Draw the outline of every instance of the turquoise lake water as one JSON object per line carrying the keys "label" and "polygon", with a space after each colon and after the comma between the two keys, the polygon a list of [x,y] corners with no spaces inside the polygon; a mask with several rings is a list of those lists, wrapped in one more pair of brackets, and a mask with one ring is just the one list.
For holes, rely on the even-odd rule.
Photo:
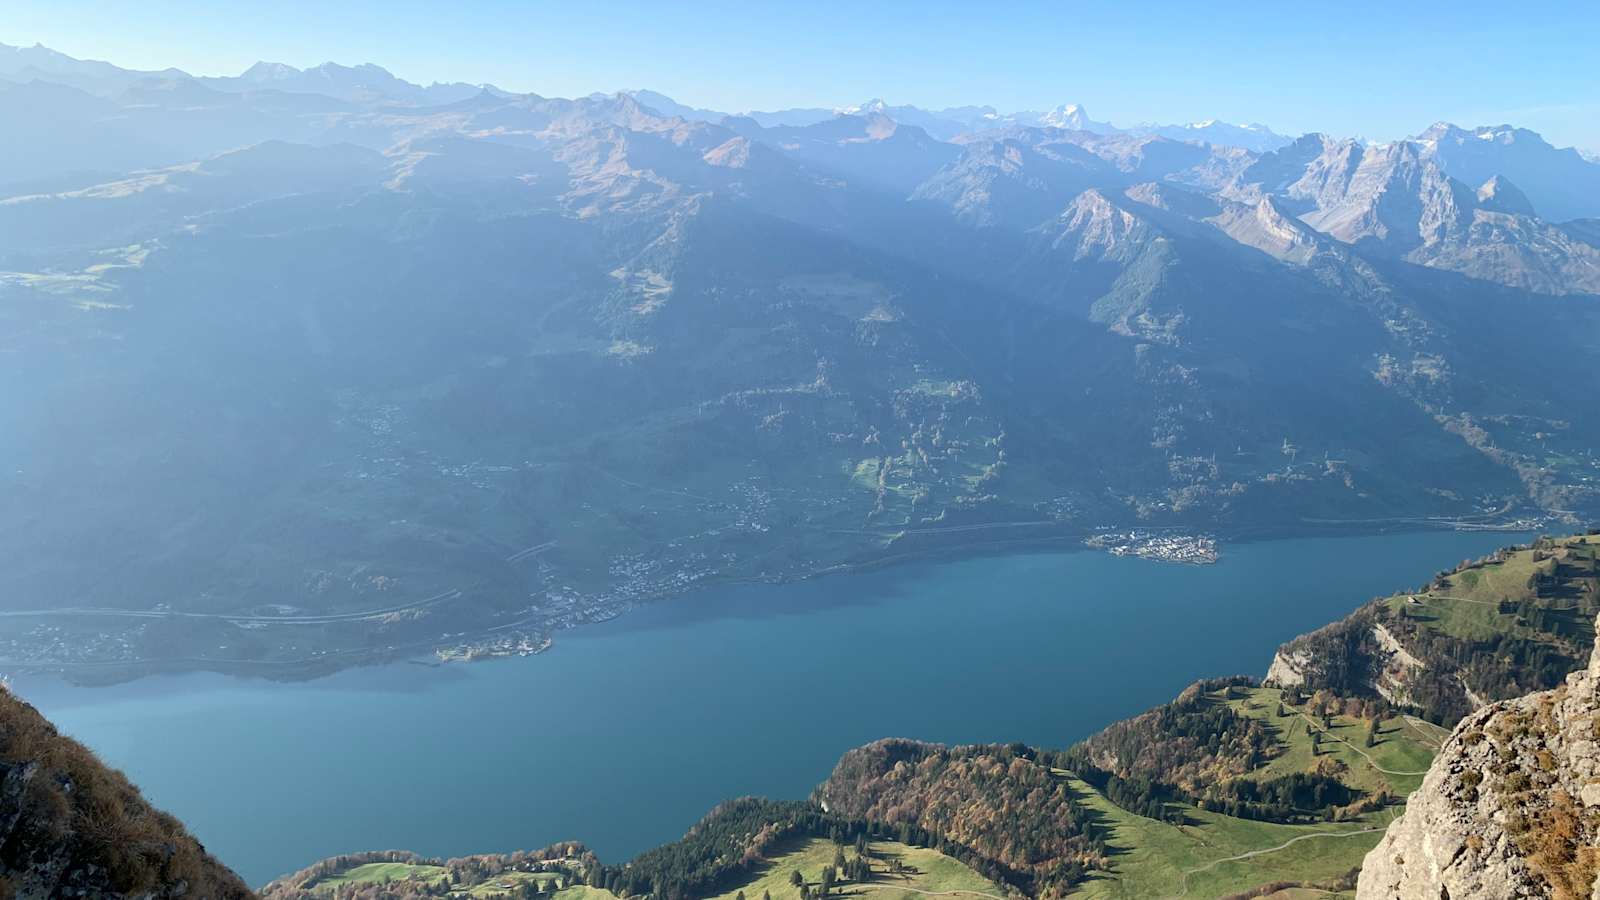
{"label": "turquoise lake water", "polygon": [[1424,582],[1434,572],[1527,536],[1444,533],[1290,540],[1227,546],[1218,566],[1190,567],[1084,552],[1022,554],[910,565],[789,585],[714,588],[559,636],[553,649],[540,656],[435,668],[407,664],[351,671],[308,683],[278,684],[208,675],[157,677],[111,688],[74,688],[35,679],[14,686],[60,726],[129,774],[152,801],[181,817],[211,850],[255,885],[335,853],[397,847],[440,856],[538,847],[562,839],[582,840],[611,862],[678,836],[720,799],[749,794],[804,798],[846,749],[888,735],[957,742],[1019,741],[1058,747],[1167,699],[1201,676],[1264,673],[1279,642],[1342,616],[1368,598]]}

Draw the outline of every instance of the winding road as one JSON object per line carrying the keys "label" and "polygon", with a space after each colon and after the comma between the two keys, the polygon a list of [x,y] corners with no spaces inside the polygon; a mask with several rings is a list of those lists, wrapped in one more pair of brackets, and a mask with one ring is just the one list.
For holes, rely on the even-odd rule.
{"label": "winding road", "polygon": [[978,891],[958,890],[937,892],[902,886],[893,886],[893,890],[922,895],[938,897],[943,896],[974,896],[988,898],[992,900],[1008,900],[1008,898],[993,894]]}
{"label": "winding road", "polygon": [[[1422,776],[1427,774],[1427,770],[1411,771],[1392,770],[1377,764],[1370,754],[1363,749],[1335,734],[1330,730],[1323,731],[1324,736],[1331,740],[1339,742],[1362,756],[1372,768],[1384,774],[1402,776]],[[1301,710],[1291,707],[1307,724],[1307,728],[1320,727],[1318,723]]]}
{"label": "winding road", "polygon": [[1188,894],[1190,876],[1210,869],[1220,864],[1245,860],[1280,851],[1294,844],[1304,841],[1321,838],[1344,838],[1385,831],[1388,824],[1356,830],[1340,832],[1321,832],[1296,836],[1277,846],[1250,851],[1236,856],[1218,859],[1201,866],[1183,871],[1182,891],[1175,897],[1182,897]]}
{"label": "winding road", "polygon": [[238,624],[323,624],[368,619],[419,610],[462,596],[461,590],[452,589],[412,603],[383,608],[333,614],[292,616],[241,615],[176,611],[70,607],[57,609],[0,611],[1,618],[95,617],[161,619],[180,618],[218,620]]}

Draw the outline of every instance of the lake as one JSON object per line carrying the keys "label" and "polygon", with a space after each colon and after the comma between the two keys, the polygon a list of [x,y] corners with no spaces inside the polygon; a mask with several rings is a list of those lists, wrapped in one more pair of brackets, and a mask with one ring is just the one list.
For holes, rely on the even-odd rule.
{"label": "lake", "polygon": [[890,735],[954,742],[1020,741],[1058,747],[1169,698],[1201,676],[1264,673],[1279,642],[1342,616],[1368,598],[1422,583],[1438,570],[1528,536],[1439,532],[1372,537],[1300,539],[1227,546],[1218,566],[1190,567],[1087,552],[1034,553],[915,564],[794,584],[713,588],[559,636],[553,650],[535,657],[442,667],[399,665],[350,671],[308,683],[278,684],[203,674],[156,677],[109,688],[73,688],[52,680],[24,680],[13,686],[60,726],[129,774],[153,802],[183,818],[207,846],[254,885],[342,851],[400,848],[441,856],[539,847],[561,839],[583,840],[610,862],[677,837],[720,799],[749,794],[802,799],[849,747]]}

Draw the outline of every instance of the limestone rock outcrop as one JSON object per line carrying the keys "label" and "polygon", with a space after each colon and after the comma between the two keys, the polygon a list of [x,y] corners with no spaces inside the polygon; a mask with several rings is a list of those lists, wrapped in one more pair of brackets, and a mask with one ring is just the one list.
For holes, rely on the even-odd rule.
{"label": "limestone rock outcrop", "polygon": [[1359,877],[1357,900],[1511,900],[1517,898],[1600,900],[1596,877],[1600,864],[1600,706],[1600,652],[1596,652],[1586,669],[1572,673],[1562,687],[1485,707],[1462,719],[1433,762],[1420,789],[1411,796],[1408,807],[1366,859]]}

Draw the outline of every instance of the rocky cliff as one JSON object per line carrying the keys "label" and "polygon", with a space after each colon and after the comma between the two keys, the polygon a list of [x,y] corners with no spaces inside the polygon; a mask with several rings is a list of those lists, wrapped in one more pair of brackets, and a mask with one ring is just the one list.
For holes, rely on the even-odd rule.
{"label": "rocky cliff", "polygon": [[1380,844],[1366,857],[1359,880],[1357,900],[1463,900],[1473,898],[1597,898],[1596,872],[1600,870],[1600,711],[1600,652],[1594,653],[1587,668],[1568,675],[1566,683],[1548,691],[1490,705],[1464,717],[1435,759],[1420,789],[1412,795],[1407,812],[1391,826]]}
{"label": "rocky cliff", "polygon": [[150,806],[124,776],[101,763],[88,749],[61,734],[32,707],[0,687],[0,900],[31,898],[105,898],[109,900],[230,900],[252,896],[237,876],[209,855],[176,819]]}
{"label": "rocky cliff", "polygon": [[1512,699],[1561,686],[1568,673],[1588,659],[1595,641],[1589,624],[1600,611],[1600,533],[1541,539],[1525,546],[1508,548],[1437,574],[1427,585],[1367,603],[1345,618],[1280,646],[1264,679],[1269,685],[1329,691],[1344,697],[1379,698],[1449,728],[1487,702]]}

